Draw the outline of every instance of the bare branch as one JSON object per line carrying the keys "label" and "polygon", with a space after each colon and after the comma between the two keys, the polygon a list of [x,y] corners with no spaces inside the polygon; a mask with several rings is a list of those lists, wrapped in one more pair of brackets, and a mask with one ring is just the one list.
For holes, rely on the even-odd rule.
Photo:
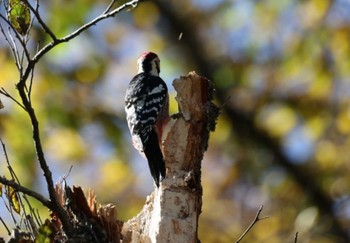
{"label": "bare branch", "polygon": [[0,89],[0,94],[2,94],[7,97],[14,101],[15,103],[25,110],[27,109],[18,101],[12,96],[3,88]]}
{"label": "bare branch", "polygon": [[11,41],[14,53],[13,54],[15,58],[15,62],[17,66],[19,73],[19,75],[22,75],[23,68],[22,64],[24,63],[21,60],[21,59],[18,49],[17,45],[11,33],[11,27],[8,27],[8,35]]}
{"label": "bare branch", "polygon": [[[16,46],[13,46],[13,42],[12,44],[7,37],[7,36],[4,29],[3,29],[2,25],[0,25],[0,29],[3,34],[4,37],[6,42],[7,42],[10,48],[12,54],[15,61],[15,64],[18,70],[22,69],[21,68],[18,60],[19,58],[17,54],[19,53],[17,52],[16,51]],[[0,17],[2,18],[1,14]]]}
{"label": "bare branch", "polygon": [[39,11],[39,1],[36,1],[36,4],[35,9],[27,0],[27,5],[29,8],[33,13],[38,21],[38,22],[46,33],[51,37],[54,42],[55,40],[56,42],[57,38],[53,32],[51,30],[45,23],[42,19],[40,14]]}
{"label": "bare branch", "polygon": [[[31,121],[34,144],[39,164],[44,174],[44,177],[46,181],[50,200],[51,200],[50,209],[57,214],[62,223],[64,230],[68,237],[72,235],[73,231],[73,226],[66,212],[62,207],[56,197],[54,185],[52,177],[52,173],[46,161],[40,137],[39,123],[36,116],[35,112],[29,99],[26,93],[25,86],[25,81],[23,76],[22,76],[19,83],[17,84],[17,88],[21,98],[24,106],[29,116]],[[30,70],[32,71],[34,67],[34,64]]]}
{"label": "bare branch", "polygon": [[34,65],[32,70],[29,84],[28,94],[28,98],[31,103],[31,94],[33,82],[34,76],[35,65]]}
{"label": "bare branch", "polygon": [[[20,185],[21,185],[19,180],[10,163],[6,148],[6,147],[2,140],[0,138],[0,142],[2,146],[5,157],[8,169],[11,175],[13,181],[15,181]],[[26,208],[22,200],[22,198],[24,199],[29,209],[31,217],[37,219],[37,216],[26,195],[24,193],[21,198],[20,196],[19,199],[19,201],[24,212],[24,214],[27,218],[28,214],[26,212]],[[28,225],[27,220],[24,220],[24,222],[28,229],[29,223]],[[37,224],[40,225],[39,223]],[[38,222],[40,221],[36,221]]]}
{"label": "bare branch", "polygon": [[253,227],[258,221],[269,218],[269,216],[264,217],[260,217],[260,215],[263,209],[263,205],[261,205],[254,219],[247,229],[245,231],[238,239],[236,242],[237,243],[241,241]]}
{"label": "bare branch", "polygon": [[11,233],[11,232],[2,218],[0,216],[0,220],[6,229],[7,232],[10,237]]}
{"label": "bare branch", "polygon": [[[23,51],[26,57],[28,62],[30,61],[30,55],[26,47],[27,41],[30,39],[25,40],[21,37],[6,17],[1,14],[0,13],[0,18],[8,25],[9,31],[9,36],[12,42],[11,49],[15,50],[14,54],[15,58],[15,61],[17,61],[19,65],[17,65],[18,69],[20,72],[20,74],[22,74],[23,62],[19,60],[23,60],[23,58],[20,58],[16,42],[15,42],[13,36],[12,38],[11,29],[15,35],[16,39],[18,40],[21,45],[23,49]],[[6,36],[4,33],[5,38],[6,40]]]}
{"label": "bare branch", "polygon": [[18,225],[17,221],[13,213],[13,211],[11,207],[9,206],[11,205],[8,205],[3,197],[1,197],[6,208],[8,212],[9,212],[15,226],[17,227]]}
{"label": "bare branch", "polygon": [[[31,215],[35,217],[34,209],[31,206],[28,199],[27,199],[26,195],[32,196],[44,205],[50,209],[51,202],[49,201],[40,194],[33,191],[27,188],[21,186],[19,180],[11,166],[9,160],[7,152],[5,145],[1,139],[0,138],[0,142],[2,146],[6,162],[12,178],[12,180],[8,180],[4,177],[0,177],[0,182],[5,185],[10,186],[11,186],[9,183],[16,184],[16,186],[11,185],[17,191],[19,191],[23,193],[23,197],[29,207],[29,208]],[[26,209],[22,201],[21,197],[19,197],[19,201],[24,211],[24,214],[27,215],[25,211]],[[25,222],[27,229],[29,226],[26,220],[23,221]],[[1,180],[3,179],[4,181]]]}
{"label": "bare branch", "polygon": [[108,7],[106,9],[103,13],[103,14],[107,14],[109,11],[110,13],[110,11],[115,3],[116,1],[117,0],[112,0]]}
{"label": "bare branch", "polygon": [[11,180],[9,180],[2,176],[0,176],[0,183],[1,183],[7,186],[13,187],[15,190],[23,193],[34,198],[40,202],[45,206],[50,209],[53,210],[53,209],[52,205],[50,201],[40,194],[27,188],[22,186],[15,182]]}
{"label": "bare branch", "polygon": [[[2,15],[0,15],[0,18],[2,18],[13,32],[14,33],[16,38],[20,43],[23,48],[23,49],[28,60],[30,59],[30,56],[28,50],[26,48],[26,42],[27,41],[23,40],[22,36],[18,33],[9,20],[7,19]],[[10,36],[12,37],[11,34]]]}
{"label": "bare branch", "polygon": [[[113,17],[120,12],[130,7],[131,8],[135,8],[141,2],[146,1],[144,0],[132,0],[130,1],[125,3],[112,11],[105,13],[105,12],[91,21],[86,24],[82,26],[72,33],[62,38],[58,39],[58,38],[54,39],[38,51],[33,58],[28,60],[28,63],[24,73],[21,76],[19,83],[25,83],[29,76],[34,66],[40,59],[43,56],[53,48],[59,44],[62,43],[67,42],[74,38],[80,34],[84,31],[96,24],[102,20],[111,17]],[[112,0],[110,6],[105,10],[109,10],[112,6],[116,0]],[[5,18],[6,22],[9,22],[6,20]]]}
{"label": "bare branch", "polygon": [[[44,47],[33,57],[32,61],[35,63],[45,54],[54,47],[59,44],[65,42],[67,42],[74,38],[80,34],[87,29],[95,25],[102,20],[110,17],[114,17],[115,15],[129,7],[133,8],[137,7],[138,4],[145,0],[134,0],[127,2],[110,12],[102,14],[86,24],[82,26],[72,33],[62,38],[53,41],[49,43]],[[109,6],[107,9],[108,10]]]}

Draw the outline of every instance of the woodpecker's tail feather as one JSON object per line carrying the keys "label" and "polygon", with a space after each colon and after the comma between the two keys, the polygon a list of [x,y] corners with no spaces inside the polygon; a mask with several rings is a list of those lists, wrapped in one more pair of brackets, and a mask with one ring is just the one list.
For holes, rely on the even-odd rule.
{"label": "woodpecker's tail feather", "polygon": [[144,150],[144,153],[148,161],[150,171],[153,178],[158,188],[160,182],[165,176],[166,171],[165,166],[165,164],[162,152],[159,146],[158,138],[156,133],[153,128],[150,134]]}

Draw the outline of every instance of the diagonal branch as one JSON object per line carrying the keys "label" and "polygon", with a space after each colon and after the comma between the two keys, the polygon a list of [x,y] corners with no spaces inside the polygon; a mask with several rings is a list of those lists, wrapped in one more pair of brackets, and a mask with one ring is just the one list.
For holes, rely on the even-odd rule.
{"label": "diagonal branch", "polygon": [[[8,39],[4,29],[2,25],[0,25],[0,31],[1,31],[3,35],[5,40],[9,46],[15,62],[15,64],[18,70],[22,70],[20,69],[22,68],[19,62],[18,52],[17,49],[16,45],[14,45],[14,43],[9,41],[9,39]],[[3,17],[0,13],[0,18],[4,18]]]}
{"label": "diagonal branch", "polygon": [[112,0],[108,7],[106,9],[103,13],[103,14],[107,14],[109,11],[110,13],[110,11],[114,5],[116,1],[117,0]]}
{"label": "diagonal branch", "polygon": [[[28,61],[30,60],[30,56],[27,48],[26,47],[26,41],[24,41],[20,35],[15,29],[9,20],[1,14],[0,13],[0,18],[6,23],[13,32],[14,33],[17,40],[18,40],[22,47],[25,55]],[[16,43],[13,41],[14,44],[12,45],[16,46]],[[10,33],[10,38],[13,39]],[[20,60],[19,56],[18,59],[19,60]],[[18,55],[18,52],[17,53]]]}
{"label": "diagonal branch", "polygon": [[[107,10],[110,10],[115,1],[113,0],[111,3],[104,12],[104,13],[79,28],[75,31],[68,35],[62,38],[53,38],[53,40],[38,51],[31,60],[29,60],[24,72],[19,82],[26,82],[34,66],[41,58],[43,56],[57,45],[62,43],[67,42],[76,37],[86,30],[95,25],[102,20],[108,18],[113,17],[120,12],[128,8],[135,8],[140,3],[147,0],[132,0],[125,3],[112,11],[106,13]],[[46,29],[49,30],[49,28]]]}
{"label": "diagonal branch", "polygon": [[9,180],[2,176],[0,176],[0,183],[2,183],[4,185],[9,186],[15,189],[15,190],[23,193],[34,198],[40,202],[45,206],[50,209],[53,210],[53,208],[51,202],[46,198],[40,194],[23,186],[20,185],[12,180]]}
{"label": "diagonal branch", "polygon": [[235,243],[239,243],[247,234],[253,227],[258,221],[263,220],[269,218],[269,216],[264,217],[260,217],[260,215],[263,209],[263,205],[262,205],[257,212],[257,213],[254,219],[245,231],[238,239]]}
{"label": "diagonal branch", "polygon": [[[32,218],[37,220],[38,225],[41,225],[40,219],[39,221],[34,209],[31,205],[28,199],[26,194],[22,193],[23,194],[22,196],[26,203],[26,207],[24,204],[21,197],[19,197],[19,201],[23,210],[24,215],[29,216],[29,214],[25,211],[27,210],[26,208],[28,207],[30,214]],[[6,147],[0,137],[0,143],[2,146],[4,154],[8,169],[10,173],[12,180],[10,180],[16,182],[20,187],[21,185],[20,181],[12,167],[7,153]],[[29,226],[28,222],[25,220],[24,222],[26,226]]]}
{"label": "diagonal branch", "polygon": [[35,8],[27,1],[27,5],[31,11],[32,11],[36,18],[38,22],[46,33],[51,37],[53,41],[56,41],[57,39],[56,35],[55,35],[42,19],[40,14],[39,11],[39,0],[37,0]]}
{"label": "diagonal branch", "polygon": [[49,168],[45,158],[43,149],[40,137],[39,123],[36,116],[35,112],[29,99],[26,93],[25,84],[25,80],[23,81],[22,77],[20,82],[16,85],[19,93],[22,100],[23,105],[25,108],[29,116],[31,121],[34,144],[38,160],[41,168],[44,173],[44,176],[47,184],[49,195],[50,201],[50,209],[57,214],[62,223],[64,230],[68,237],[72,235],[74,230],[72,223],[69,218],[67,213],[62,207],[59,202],[56,196],[55,191],[51,170]]}
{"label": "diagonal branch", "polygon": [[111,17],[113,17],[120,12],[127,8],[136,8],[138,4],[145,0],[134,0],[127,2],[112,11],[105,13],[97,17],[91,21],[81,27],[72,33],[60,39],[59,40],[59,41],[64,42],[66,42],[72,39],[77,36],[82,32],[87,29],[96,24],[102,20]]}
{"label": "diagonal branch", "polygon": [[[134,8],[141,2],[146,0],[134,0],[127,2],[112,11],[105,13],[106,11],[102,14],[84,25],[79,28],[70,34],[62,38],[56,39],[49,43],[44,47],[33,57],[32,61],[35,63],[45,54],[58,44],[65,42],[67,42],[74,38],[89,28],[95,25],[102,20],[103,20],[110,17],[114,17],[115,15],[129,7]],[[107,10],[110,8],[108,6]]]}
{"label": "diagonal branch", "polygon": [[12,96],[3,88],[1,86],[0,90],[0,94],[4,95],[6,97],[10,98],[12,100],[18,105],[25,110],[27,109],[18,101]]}

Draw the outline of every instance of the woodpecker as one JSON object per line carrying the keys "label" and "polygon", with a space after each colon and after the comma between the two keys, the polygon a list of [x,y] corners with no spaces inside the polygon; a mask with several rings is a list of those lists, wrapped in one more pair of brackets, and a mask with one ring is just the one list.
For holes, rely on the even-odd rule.
{"label": "woodpecker", "polygon": [[159,77],[160,69],[160,61],[158,55],[152,52],[146,52],[139,57],[137,64],[138,74],[132,78],[127,89],[125,99],[125,104],[126,118],[131,135],[133,144],[135,148],[146,156],[151,174],[157,187],[159,187],[159,183],[165,176],[166,172],[164,158],[161,150],[163,129],[169,119],[169,104],[168,89],[165,82]]}

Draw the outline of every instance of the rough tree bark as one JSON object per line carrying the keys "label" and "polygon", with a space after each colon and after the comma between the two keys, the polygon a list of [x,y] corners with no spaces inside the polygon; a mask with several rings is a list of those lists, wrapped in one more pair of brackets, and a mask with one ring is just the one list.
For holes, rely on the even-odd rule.
{"label": "rough tree bark", "polygon": [[171,127],[166,139],[163,144],[163,150],[167,168],[167,174],[160,187],[153,192],[147,199],[142,211],[136,216],[123,225],[122,233],[124,242],[198,242],[198,219],[201,212],[202,200],[201,171],[201,162],[205,151],[208,145],[209,133],[214,130],[216,120],[220,111],[212,102],[214,90],[211,82],[207,79],[198,75],[194,72],[190,72],[187,76],[183,76],[174,80],[173,85],[178,94],[176,98],[179,108],[179,114],[175,122]]}

